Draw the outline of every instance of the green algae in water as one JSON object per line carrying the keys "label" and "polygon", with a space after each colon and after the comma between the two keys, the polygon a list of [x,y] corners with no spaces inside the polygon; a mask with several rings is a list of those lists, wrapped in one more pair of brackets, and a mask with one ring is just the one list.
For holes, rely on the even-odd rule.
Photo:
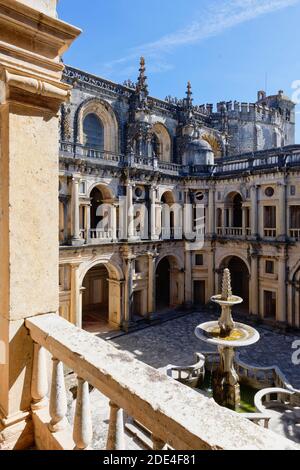
{"label": "green algae in water", "polygon": [[[256,409],[254,404],[254,400],[257,390],[245,385],[241,384],[240,387],[241,399],[241,403],[240,407],[237,411],[237,413],[256,413]],[[211,382],[211,374],[207,371],[205,375],[205,380],[200,390],[203,390],[206,394],[212,398],[213,394]]]}

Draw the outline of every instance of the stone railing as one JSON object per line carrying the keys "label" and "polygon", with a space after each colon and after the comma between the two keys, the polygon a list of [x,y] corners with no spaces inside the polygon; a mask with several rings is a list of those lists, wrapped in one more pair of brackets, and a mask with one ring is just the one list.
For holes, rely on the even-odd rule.
{"label": "stone railing", "polygon": [[264,232],[264,236],[267,238],[276,238],[277,231],[276,228],[272,229],[268,228],[267,230],[265,227]]}
{"label": "stone railing", "polygon": [[290,229],[290,237],[294,240],[298,242],[299,240],[300,242],[300,229]]}
{"label": "stone railing", "polygon": [[[110,420],[107,441],[107,449],[125,450],[123,411],[151,431],[155,450],[162,449],[166,444],[175,449],[185,450],[230,449],[293,449],[293,443],[251,423],[240,416],[218,406],[211,400],[169,378],[164,374],[134,359],[131,354],[117,349],[112,345],[77,328],[57,315],[50,314],[27,319],[26,326],[34,343],[34,356],[31,392],[33,401],[32,412],[37,447],[41,449],[58,448],[56,449],[73,448],[83,450],[90,448],[93,434],[90,407],[89,384],[110,399]],[[63,365],[75,373],[78,379],[78,385],[75,418],[72,433],[66,419],[67,407]],[[49,410],[47,401],[48,381],[46,356],[45,351],[51,353],[53,368]]]}
{"label": "stone railing", "polygon": [[278,388],[267,388],[257,393],[255,397],[255,406],[258,412],[266,414],[269,408],[276,407],[278,405],[288,405],[295,408],[299,409],[300,401],[300,392],[292,391],[286,389]]}
{"label": "stone railing", "polygon": [[115,166],[123,166],[124,160],[124,155],[118,155],[112,152],[107,151],[89,147],[79,144],[74,144],[66,142],[60,142],[60,152],[62,156],[71,156],[78,159],[85,158],[95,159],[100,162],[101,162]]}
{"label": "stone railing", "polygon": [[194,388],[199,388],[204,381],[205,377],[205,358],[201,353],[196,353],[195,356],[196,363],[190,366],[182,367],[171,365],[167,366],[167,375],[177,381],[186,385],[190,386]]}
{"label": "stone railing", "polygon": [[94,244],[92,243],[107,242],[112,242],[113,240],[113,230],[93,229],[89,229],[89,234],[88,243]]}

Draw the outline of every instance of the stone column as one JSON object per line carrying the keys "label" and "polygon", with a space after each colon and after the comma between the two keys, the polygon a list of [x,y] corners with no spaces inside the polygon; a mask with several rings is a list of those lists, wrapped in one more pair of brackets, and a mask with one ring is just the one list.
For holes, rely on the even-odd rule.
{"label": "stone column", "polygon": [[286,241],[287,237],[287,193],[286,195],[287,189],[287,185],[284,183],[279,183],[278,186],[278,195],[279,203],[277,206],[277,236],[280,241]]}
{"label": "stone column", "polygon": [[128,240],[130,240],[134,239],[134,234],[135,236],[134,229],[134,216],[133,195],[133,186],[130,182],[127,185],[127,207],[128,233]]}
{"label": "stone column", "polygon": [[132,311],[133,289],[133,264],[136,258],[132,255],[128,255],[126,259],[126,265],[125,288],[125,299],[124,312],[123,327],[127,332],[130,327],[132,323]]}
{"label": "stone column", "polygon": [[258,187],[254,184],[251,188],[251,238],[255,240],[258,236],[258,231],[259,233],[258,226]]}
{"label": "stone column", "polygon": [[186,248],[185,255],[185,305],[188,309],[189,308],[191,307],[193,302],[192,295],[192,252]]}
{"label": "stone column", "polygon": [[212,187],[209,191],[208,211],[208,233],[210,236],[214,236],[216,231],[215,220],[215,189]]}
{"label": "stone column", "polygon": [[85,241],[81,238],[80,229],[79,206],[79,178],[77,177],[73,177],[72,182],[72,201],[71,199],[72,207],[72,245],[74,246],[78,246],[82,245]]}
{"label": "stone column", "polygon": [[61,82],[63,66],[59,58],[80,32],[76,29],[58,20],[55,16],[55,0],[20,0],[13,2],[2,2],[0,21],[0,40],[2,45],[0,52],[0,172],[1,176],[0,195],[0,230],[1,234],[0,255],[0,349],[3,343],[7,353],[0,366],[0,449],[3,441],[6,448],[22,449],[33,443],[33,430],[29,412],[32,399],[30,389],[33,343],[24,325],[25,318],[58,311],[59,302],[58,273],[59,246],[58,239],[58,114],[61,103],[69,97],[70,87]]}
{"label": "stone column", "polygon": [[81,295],[82,297],[82,292],[80,288],[79,271],[79,264],[72,264],[71,267],[71,315],[70,322],[75,323],[73,324],[80,328],[82,327],[82,302]]}
{"label": "stone column", "polygon": [[156,224],[157,226],[156,219],[156,215],[157,191],[156,189],[153,185],[150,190],[150,194],[151,212],[150,216],[151,236],[151,240],[158,240],[158,235],[156,232]]}
{"label": "stone column", "polygon": [[246,221],[247,217],[247,207],[243,207],[242,210],[242,228],[243,232],[242,234],[245,238],[247,234],[247,222],[246,224],[247,220]]}
{"label": "stone column", "polygon": [[212,247],[207,251],[206,256],[207,256],[208,276],[208,280],[207,287],[208,291],[207,298],[209,299],[216,294],[217,291],[215,283],[215,274],[214,257],[215,259],[214,251],[214,247]]}
{"label": "stone column", "polygon": [[113,241],[117,241],[118,240],[117,227],[117,204],[113,203],[111,206],[111,221],[112,237]]}
{"label": "stone column", "polygon": [[277,321],[281,322],[283,323],[287,321],[287,275],[286,256],[284,255],[278,259],[278,285],[277,308]]}
{"label": "stone column", "polygon": [[255,315],[259,315],[259,271],[258,258],[258,254],[253,252],[251,256],[251,282],[250,287],[251,285],[250,292],[250,314]]}
{"label": "stone column", "polygon": [[148,318],[151,319],[151,317],[154,312],[156,307],[155,303],[156,295],[156,265],[157,253],[149,252],[148,255]]}

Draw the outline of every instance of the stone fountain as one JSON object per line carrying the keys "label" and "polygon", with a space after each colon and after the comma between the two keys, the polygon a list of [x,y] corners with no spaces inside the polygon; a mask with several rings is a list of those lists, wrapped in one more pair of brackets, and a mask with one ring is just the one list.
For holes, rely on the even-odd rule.
{"label": "stone fountain", "polygon": [[221,306],[222,312],[219,321],[208,322],[198,326],[195,331],[196,336],[202,341],[211,345],[217,346],[220,354],[220,363],[216,371],[213,372],[212,381],[214,399],[219,405],[238,410],[240,406],[240,388],[238,375],[234,367],[235,349],[252,345],[259,341],[260,337],[259,333],[253,328],[247,325],[240,323],[234,323],[232,316],[232,309],[234,306],[243,303],[243,298],[233,295],[231,285],[231,277],[229,269],[225,269],[223,277],[222,294],[212,297],[211,300]]}

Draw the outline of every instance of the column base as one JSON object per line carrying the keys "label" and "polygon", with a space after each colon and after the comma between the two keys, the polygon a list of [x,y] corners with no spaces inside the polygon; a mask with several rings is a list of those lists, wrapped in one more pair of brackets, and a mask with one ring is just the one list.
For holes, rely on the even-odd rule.
{"label": "column base", "polygon": [[84,245],[85,244],[85,240],[83,239],[72,239],[71,241],[71,245],[75,247],[79,247]]}

